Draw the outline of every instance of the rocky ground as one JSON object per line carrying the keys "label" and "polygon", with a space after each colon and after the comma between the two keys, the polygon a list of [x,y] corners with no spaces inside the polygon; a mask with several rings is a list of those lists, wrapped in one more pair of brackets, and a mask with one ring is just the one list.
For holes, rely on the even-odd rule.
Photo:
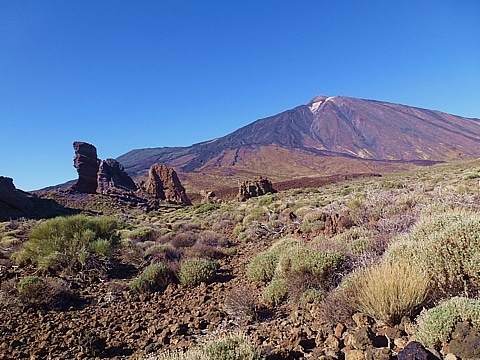
{"label": "rocky ground", "polygon": [[[401,325],[393,327],[377,323],[359,312],[343,323],[330,323],[323,321],[318,308],[291,303],[271,309],[252,306],[260,290],[246,280],[245,267],[252,256],[270,246],[268,242],[253,244],[249,243],[237,245],[237,255],[220,260],[221,265],[214,282],[193,288],[171,283],[164,292],[133,294],[126,289],[126,278],[95,282],[88,285],[69,278],[72,288],[77,295],[77,301],[64,311],[26,309],[2,304],[2,323],[0,329],[0,359],[83,359],[87,358],[138,359],[169,349],[186,349],[216,337],[222,333],[240,332],[248,335],[261,349],[267,359],[395,359],[410,340],[409,321],[405,320]],[[20,276],[29,269],[19,269],[4,261],[0,272],[2,281]],[[425,357],[405,357],[402,359],[435,359],[434,355],[420,347],[413,351]]]}

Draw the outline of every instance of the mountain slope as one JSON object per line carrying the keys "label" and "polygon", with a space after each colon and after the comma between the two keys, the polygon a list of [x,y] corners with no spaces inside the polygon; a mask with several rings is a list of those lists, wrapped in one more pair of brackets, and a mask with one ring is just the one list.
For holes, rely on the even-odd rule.
{"label": "mountain slope", "polygon": [[142,149],[130,151],[117,159],[132,177],[144,174],[150,165],[156,162],[173,165],[185,180],[192,181],[196,175],[201,174],[207,184],[223,176],[238,178],[259,175],[266,175],[278,181],[301,176],[312,176],[329,175],[341,172],[350,173],[389,170],[401,164],[446,160],[480,156],[480,120],[460,117],[440,112],[384,102],[343,97],[333,97],[317,96],[308,103],[268,118],[258,120],[223,137],[187,147]]}

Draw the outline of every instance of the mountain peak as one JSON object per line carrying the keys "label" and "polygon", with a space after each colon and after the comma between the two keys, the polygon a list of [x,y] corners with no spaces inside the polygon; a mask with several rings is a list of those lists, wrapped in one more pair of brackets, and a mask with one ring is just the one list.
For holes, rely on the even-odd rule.
{"label": "mountain peak", "polygon": [[312,112],[314,114],[318,112],[319,108],[328,102],[336,98],[338,96],[332,96],[328,97],[323,95],[319,95],[315,97],[307,104],[307,105]]}

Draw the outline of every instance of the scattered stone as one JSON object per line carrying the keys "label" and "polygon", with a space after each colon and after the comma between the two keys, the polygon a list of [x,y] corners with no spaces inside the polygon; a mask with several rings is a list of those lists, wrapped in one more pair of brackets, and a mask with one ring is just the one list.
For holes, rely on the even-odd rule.
{"label": "scattered stone", "polygon": [[349,350],[345,352],[345,360],[365,360],[365,357],[363,351],[353,349],[355,350]]}
{"label": "scattered stone", "polygon": [[456,324],[456,325],[454,330],[451,335],[452,340],[450,342],[448,348],[449,348],[449,352],[462,359],[463,360],[480,359],[480,334],[479,330],[474,327],[468,322],[460,322]]}
{"label": "scattered stone", "polygon": [[439,360],[439,358],[430,352],[421,344],[419,342],[413,341],[408,344],[402,351],[398,353],[398,360]]}

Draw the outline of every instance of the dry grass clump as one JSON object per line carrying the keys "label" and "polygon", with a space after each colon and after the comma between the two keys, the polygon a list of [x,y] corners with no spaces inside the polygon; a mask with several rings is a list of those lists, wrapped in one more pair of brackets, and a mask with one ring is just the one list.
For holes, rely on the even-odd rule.
{"label": "dry grass clump", "polygon": [[231,316],[236,318],[245,319],[257,319],[258,306],[254,289],[250,287],[246,286],[240,286],[232,289],[228,294],[225,300],[224,306],[224,310]]}
{"label": "dry grass clump", "polygon": [[417,325],[415,332],[417,340],[427,346],[439,346],[450,340],[450,336],[457,322],[469,322],[475,327],[480,328],[480,300],[476,299],[471,299],[463,297],[454,297],[443,302],[437,306],[428,310],[422,312],[416,321]]}
{"label": "dry grass clump", "polygon": [[353,285],[358,310],[369,315],[373,318],[392,324],[398,323],[403,316],[413,316],[429,299],[433,285],[427,272],[423,270],[419,267],[406,261],[401,262],[383,261],[376,265],[362,270],[357,273]]}

